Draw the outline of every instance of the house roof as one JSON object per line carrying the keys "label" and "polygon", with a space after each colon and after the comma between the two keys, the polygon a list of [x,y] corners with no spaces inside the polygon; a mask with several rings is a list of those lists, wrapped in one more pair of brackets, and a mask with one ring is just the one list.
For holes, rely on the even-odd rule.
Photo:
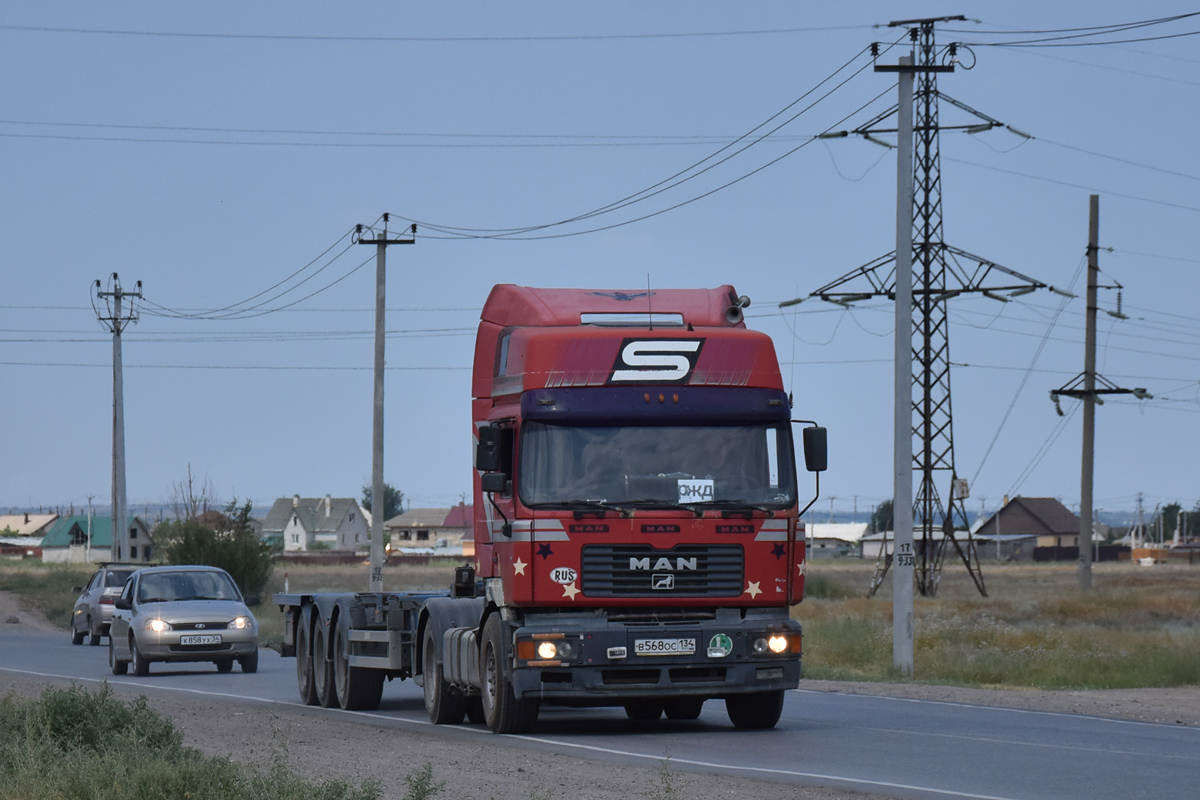
{"label": "house roof", "polygon": [[805,526],[806,537],[810,539],[835,539],[850,542],[858,542],[869,533],[870,527],[869,523],[813,523]]}
{"label": "house roof", "polygon": [[[76,527],[86,535],[89,523],[87,515],[60,516],[41,540],[41,547],[69,547],[72,542],[72,530]],[[91,547],[96,548],[111,548],[113,539],[112,520],[110,516],[92,515],[91,520]],[[132,515],[128,517],[128,526],[137,525],[148,533],[148,527],[137,517]]]}
{"label": "house roof", "polygon": [[[311,533],[336,531],[340,528],[347,515],[351,512],[362,512],[354,498],[333,498],[328,496],[323,498],[280,498],[276,500],[263,523],[262,530],[263,535],[267,535],[282,532],[295,514],[304,530]],[[328,512],[326,507],[328,501]]]}
{"label": "house roof", "polygon": [[452,510],[448,508],[411,508],[401,514],[385,522],[385,528],[410,527],[435,528],[445,527],[447,518]]}
{"label": "house roof", "polygon": [[1080,533],[1080,519],[1055,498],[1036,498],[1019,496],[1014,498],[978,528],[976,534],[996,534],[1069,535]]}
{"label": "house roof", "polygon": [[0,533],[7,530],[18,536],[30,536],[44,534],[52,523],[58,518],[58,514],[9,514],[0,516]]}
{"label": "house roof", "polygon": [[473,505],[467,505],[460,502],[460,504],[452,508],[443,523],[447,527],[469,527],[473,526]]}

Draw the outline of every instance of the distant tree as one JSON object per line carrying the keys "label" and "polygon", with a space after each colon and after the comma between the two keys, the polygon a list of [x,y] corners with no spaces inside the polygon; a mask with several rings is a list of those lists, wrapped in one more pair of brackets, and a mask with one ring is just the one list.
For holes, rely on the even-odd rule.
{"label": "distant tree", "polygon": [[[403,513],[403,504],[404,496],[403,492],[384,482],[384,507],[383,522]],[[372,502],[372,486],[364,486],[361,505],[365,509],[373,513]]]}
{"label": "distant tree", "polygon": [[207,478],[201,482],[192,474],[190,462],[187,467],[187,477],[171,486],[171,503],[174,516],[177,520],[188,520],[196,518],[208,511],[216,501],[215,491],[211,483]]}
{"label": "distant tree", "polygon": [[225,506],[224,515],[228,523],[226,530],[219,530],[195,517],[164,522],[157,527],[154,534],[160,553],[168,564],[195,564],[219,567],[227,571],[246,595],[261,595],[271,575],[274,555],[272,549],[257,536],[249,523],[253,503],[249,500],[240,505],[236,497]]}
{"label": "distant tree", "polygon": [[893,501],[890,499],[882,502],[876,506],[871,516],[871,521],[872,529],[876,532],[881,532],[893,530]]}

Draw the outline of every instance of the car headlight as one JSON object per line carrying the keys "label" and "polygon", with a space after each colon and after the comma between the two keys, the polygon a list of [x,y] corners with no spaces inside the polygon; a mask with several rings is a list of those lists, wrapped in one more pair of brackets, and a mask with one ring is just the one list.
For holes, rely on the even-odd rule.
{"label": "car headlight", "polygon": [[240,630],[248,628],[251,626],[251,621],[249,617],[244,616],[240,616],[235,618],[230,622],[228,627],[232,629],[236,629]]}
{"label": "car headlight", "polygon": [[161,633],[167,631],[172,630],[172,626],[168,623],[160,619],[151,619],[146,622],[145,628],[156,633]]}

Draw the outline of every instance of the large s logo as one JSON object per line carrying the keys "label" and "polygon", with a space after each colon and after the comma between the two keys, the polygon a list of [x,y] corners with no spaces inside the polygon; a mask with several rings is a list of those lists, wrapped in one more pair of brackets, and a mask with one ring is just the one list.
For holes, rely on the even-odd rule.
{"label": "large s logo", "polygon": [[642,340],[627,339],[623,342],[608,383],[643,383],[684,382],[692,375],[704,339],[686,340],[676,339]]}

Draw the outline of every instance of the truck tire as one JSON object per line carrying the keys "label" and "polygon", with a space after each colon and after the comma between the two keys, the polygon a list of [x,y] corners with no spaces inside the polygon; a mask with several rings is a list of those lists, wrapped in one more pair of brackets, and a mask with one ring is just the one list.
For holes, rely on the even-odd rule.
{"label": "truck tire", "polygon": [[664,710],[667,718],[671,720],[695,720],[700,716],[705,700],[699,697],[687,697],[683,698],[676,698],[666,701]]}
{"label": "truck tire", "polygon": [[311,620],[307,614],[300,613],[295,634],[295,649],[297,682],[300,698],[305,705],[314,705],[318,704],[314,674]]}
{"label": "truck tire", "polygon": [[339,618],[334,643],[334,684],[337,703],[343,710],[374,710],[380,705],[384,678],[383,670],[350,666],[348,652],[348,623],[345,616]]}
{"label": "truck tire", "polygon": [[729,718],[737,729],[769,729],[774,727],[780,718],[783,708],[785,693],[783,689],[772,691],[733,695],[726,698],[726,707]]}
{"label": "truck tire", "polygon": [[644,699],[631,701],[624,704],[624,708],[627,716],[630,720],[639,721],[654,721],[659,719],[663,715],[664,709],[664,702],[652,700]]}
{"label": "truck tire", "polygon": [[312,639],[312,656],[314,688],[318,705],[327,708],[333,708],[339,704],[334,686],[333,666],[326,657],[328,650],[326,643],[326,628],[319,620],[314,623]]}
{"label": "truck tire", "polygon": [[426,629],[423,647],[423,684],[425,708],[431,722],[436,725],[461,723],[467,708],[467,698],[453,687],[445,680],[438,662],[437,642],[432,625]]}
{"label": "truck tire", "polygon": [[503,626],[498,614],[490,617],[485,625],[480,655],[480,675],[482,679],[482,703],[486,725],[495,733],[502,734],[526,733],[531,730],[536,722],[539,708],[537,699],[516,699],[512,687],[510,678],[505,671],[506,664]]}

